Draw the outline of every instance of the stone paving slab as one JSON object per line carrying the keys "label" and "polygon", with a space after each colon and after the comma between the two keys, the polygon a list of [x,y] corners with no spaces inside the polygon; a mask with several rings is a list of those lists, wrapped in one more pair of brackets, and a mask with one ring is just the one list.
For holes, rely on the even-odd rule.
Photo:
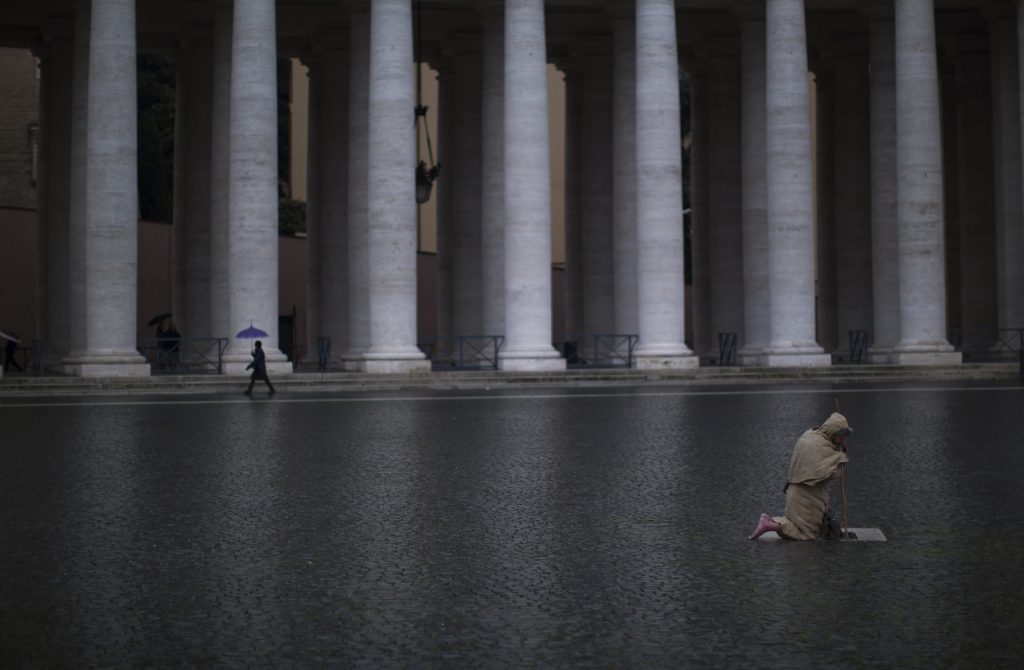
{"label": "stone paving slab", "polygon": [[783,507],[782,484],[796,435],[830,414],[836,392],[830,387],[733,387],[726,393],[626,388],[476,392],[310,393],[254,403],[240,396],[91,396],[0,401],[0,668],[338,667],[343,668],[1018,668],[1024,655],[1024,494],[1019,422],[1024,390],[1018,386],[852,388],[841,404],[855,429],[845,479],[851,524],[882,529],[888,541],[754,543],[745,538],[761,512]]}

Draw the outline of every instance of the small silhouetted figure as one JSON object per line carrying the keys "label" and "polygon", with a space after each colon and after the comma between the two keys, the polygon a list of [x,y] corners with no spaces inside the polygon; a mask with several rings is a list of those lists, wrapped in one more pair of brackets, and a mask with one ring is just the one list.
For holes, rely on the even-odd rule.
{"label": "small silhouetted figure", "polygon": [[4,370],[10,370],[12,365],[20,371],[24,371],[24,368],[16,362],[15,357],[18,347],[17,342],[11,339],[7,339],[5,342],[5,351]]}
{"label": "small silhouetted figure", "polygon": [[181,336],[172,320],[163,334],[166,339],[166,343],[168,362],[171,368],[175,369],[180,360],[180,342]]}
{"label": "small silhouetted figure", "polygon": [[246,369],[253,369],[248,389],[243,393],[250,396],[254,385],[257,380],[263,380],[269,389],[268,395],[272,395],[276,392],[267,375],[265,357],[261,341],[257,340],[254,345],[253,360]]}

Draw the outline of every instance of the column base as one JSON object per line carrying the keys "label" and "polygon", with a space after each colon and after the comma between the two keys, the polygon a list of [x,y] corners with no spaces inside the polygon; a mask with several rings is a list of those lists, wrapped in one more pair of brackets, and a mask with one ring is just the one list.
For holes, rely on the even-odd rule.
{"label": "column base", "polygon": [[133,351],[120,352],[92,353],[85,352],[75,356],[70,356],[64,359],[64,370],[66,374],[82,377],[94,378],[111,377],[139,377],[151,375],[151,367],[140,354]]}
{"label": "column base", "polygon": [[759,366],[764,353],[763,347],[755,347],[745,348],[737,353],[737,361],[740,366]]}
{"label": "column base", "polygon": [[352,372],[361,370],[361,365],[363,361],[363,350],[351,348],[343,354],[340,366],[342,370]]}
{"label": "column base", "polygon": [[885,348],[869,348],[866,355],[868,363],[875,364],[886,364],[890,363],[892,354],[892,348],[887,347]]}
{"label": "column base", "polygon": [[937,366],[958,365],[962,364],[962,356],[961,352],[953,351],[901,351],[897,348],[892,354],[890,358],[890,362],[897,365],[916,366]]}
{"label": "column base", "polygon": [[566,369],[566,360],[552,347],[545,348],[512,350],[504,349],[499,353],[498,364],[499,370],[515,372],[530,372],[561,371]]}
{"label": "column base", "polygon": [[[247,353],[236,352],[224,353],[222,361],[222,374],[226,376],[236,376],[243,377],[251,375],[252,370],[246,368],[252,361],[252,355]],[[272,379],[276,376],[289,375],[295,372],[292,363],[288,361],[285,355],[275,348],[264,347],[267,373]]]}
{"label": "column base", "polygon": [[675,355],[660,355],[653,353],[649,354],[634,354],[634,368],[642,370],[689,369],[697,369],[700,365],[699,357],[691,353]]}
{"label": "column base", "polygon": [[830,367],[832,363],[832,357],[815,343],[795,343],[791,345],[782,344],[774,346],[770,345],[765,348],[760,364],[767,367]]}
{"label": "column base", "polygon": [[362,354],[362,359],[359,363],[359,370],[365,372],[373,374],[426,374],[431,370],[431,364],[417,347],[406,347],[389,350],[375,350],[371,348]]}

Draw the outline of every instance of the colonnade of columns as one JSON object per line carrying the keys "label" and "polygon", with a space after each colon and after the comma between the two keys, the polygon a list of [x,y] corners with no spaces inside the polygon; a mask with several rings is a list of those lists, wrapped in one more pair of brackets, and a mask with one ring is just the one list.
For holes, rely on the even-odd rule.
{"label": "colonnade of columns", "polygon": [[[609,3],[606,33],[579,35],[563,63],[567,89],[567,329],[593,333],[636,333],[638,367],[691,367],[717,351],[719,332],[738,333],[741,364],[825,366],[848,350],[847,331],[871,332],[870,360],[906,364],[956,363],[961,359],[946,340],[945,206],[934,0],[863,3],[867,35],[834,40],[812,65],[818,80],[818,143],[812,143],[805,1],[735,2],[736,34],[708,40],[682,58],[692,89],[692,292],[688,311],[684,293],[683,193],[677,19],[674,0]],[[390,372],[424,371],[428,365],[416,344],[416,212],[411,173],[415,162],[412,9],[408,0],[352,2],[348,29],[315,37],[310,65],[308,295],[310,335],[330,334],[336,361],[348,369]],[[559,369],[566,364],[552,345],[551,210],[544,0],[481,2],[478,31],[453,39],[441,55],[440,143],[446,174],[439,183],[439,331],[455,335],[504,335],[500,366],[507,370]],[[45,52],[42,91],[46,177],[40,213],[45,266],[43,332],[69,372],[86,376],[149,373],[135,349],[136,257],[135,0],[77,0],[74,23]],[[182,36],[178,65],[174,312],[191,337],[227,336],[252,324],[269,332],[264,346],[272,370],[290,370],[277,346],[276,6],[273,0],[218,1],[211,30]],[[988,60],[966,39],[956,60],[960,235],[962,324],[1024,325],[1019,255],[1024,245],[1020,196],[1024,1],[991,19]],[[249,359],[248,343],[232,338],[225,360],[228,373],[241,373]],[[993,170],[995,198],[980,197],[985,165]],[[687,311],[693,327],[692,350],[685,342]],[[818,150],[817,191],[811,154]],[[1002,141],[978,142],[987,131]]]}

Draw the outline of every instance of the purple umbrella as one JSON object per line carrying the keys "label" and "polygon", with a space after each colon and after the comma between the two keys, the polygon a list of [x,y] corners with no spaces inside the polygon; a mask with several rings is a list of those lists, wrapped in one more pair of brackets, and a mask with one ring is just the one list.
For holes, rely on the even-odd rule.
{"label": "purple umbrella", "polygon": [[254,327],[250,321],[250,326],[236,334],[236,338],[243,339],[256,339],[262,337],[267,337],[268,333],[260,329]]}
{"label": "purple umbrella", "polygon": [[[236,338],[255,340],[255,339],[268,336],[267,332],[254,327],[250,321],[250,326],[236,334]],[[252,345],[251,350],[252,352]]]}

